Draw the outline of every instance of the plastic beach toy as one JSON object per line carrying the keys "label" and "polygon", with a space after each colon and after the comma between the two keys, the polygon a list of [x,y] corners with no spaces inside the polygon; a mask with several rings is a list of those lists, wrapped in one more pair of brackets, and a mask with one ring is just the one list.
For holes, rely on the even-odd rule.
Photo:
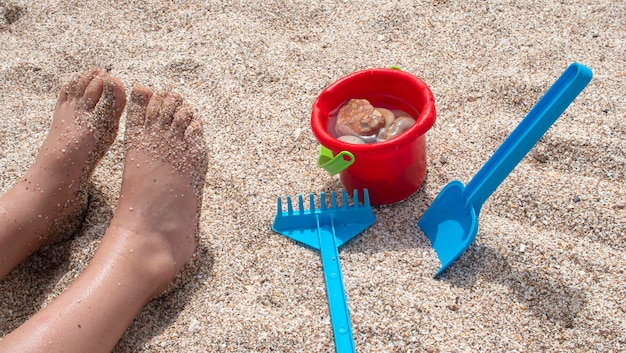
{"label": "plastic beach toy", "polygon": [[375,219],[369,201],[368,191],[364,189],[363,204],[359,203],[357,190],[353,190],[353,205],[349,205],[348,201],[347,192],[343,189],[341,201],[341,206],[338,206],[335,192],[331,192],[331,204],[329,208],[326,204],[326,198],[324,193],[320,193],[320,207],[316,207],[313,194],[309,194],[309,208],[305,210],[304,201],[302,195],[298,195],[298,210],[294,209],[291,198],[287,196],[287,210],[283,212],[283,205],[280,197],[277,201],[277,211],[272,229],[277,232],[320,252],[323,268],[335,344],[337,353],[355,352],[348,307],[339,260],[338,249],[344,244],[374,223]]}
{"label": "plastic beach toy", "polygon": [[494,191],[586,86],[591,81],[592,71],[581,64],[573,63],[564,72],[478,172],[466,186],[458,180],[451,182],[445,186],[418,222],[419,226],[429,239],[442,264],[435,276],[439,275],[467,250],[474,240],[478,229],[478,217],[483,203]]}
{"label": "plastic beach toy", "polygon": [[[342,184],[349,192],[368,188],[372,205],[395,203],[405,199],[419,189],[426,177],[426,144],[425,133],[433,126],[435,119],[435,108],[433,94],[427,85],[417,77],[407,72],[397,69],[378,68],[364,70],[346,75],[325,88],[319,95],[313,105],[311,116],[311,127],[316,138],[323,147],[317,164],[331,174],[339,173]],[[398,136],[389,140],[372,144],[352,144],[339,140],[329,128],[334,130],[331,118],[336,111],[350,99],[367,99],[373,106],[402,110],[415,118],[416,123]],[[343,157],[350,152],[351,163],[345,163]]]}

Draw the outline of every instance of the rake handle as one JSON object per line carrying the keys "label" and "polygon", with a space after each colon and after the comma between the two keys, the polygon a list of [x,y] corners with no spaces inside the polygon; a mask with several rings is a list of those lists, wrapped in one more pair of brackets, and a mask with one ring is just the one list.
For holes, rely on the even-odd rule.
{"label": "rake handle", "polygon": [[353,339],[348,308],[339,259],[338,248],[336,242],[334,220],[331,215],[331,228],[332,232],[322,231],[320,224],[319,216],[316,217],[318,228],[319,248],[321,256],[326,286],[329,308],[335,343],[337,353],[356,353]]}

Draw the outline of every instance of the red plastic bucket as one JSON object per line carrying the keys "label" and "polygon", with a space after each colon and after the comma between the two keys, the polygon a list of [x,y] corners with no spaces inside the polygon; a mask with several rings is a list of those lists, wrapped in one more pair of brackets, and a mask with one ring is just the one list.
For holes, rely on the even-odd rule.
{"label": "red plastic bucket", "polygon": [[[434,98],[430,89],[422,80],[406,72],[396,69],[377,68],[364,70],[344,76],[323,90],[313,104],[311,122],[313,133],[318,141],[335,155],[343,151],[350,151],[354,156],[354,163],[340,173],[341,183],[348,190],[368,188],[371,204],[388,204],[398,202],[410,196],[420,188],[426,176],[426,147],[425,134],[433,125],[436,117]],[[338,140],[329,130],[334,130],[329,120],[344,103],[351,99],[368,99],[373,106],[404,110],[415,118],[417,122],[400,135],[392,139],[372,144],[351,144]]]}

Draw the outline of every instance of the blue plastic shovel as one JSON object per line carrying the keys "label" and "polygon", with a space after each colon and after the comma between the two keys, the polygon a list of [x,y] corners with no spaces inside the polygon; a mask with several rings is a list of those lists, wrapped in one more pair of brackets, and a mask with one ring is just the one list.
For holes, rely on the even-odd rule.
{"label": "blue plastic shovel", "polygon": [[320,207],[316,208],[313,194],[309,194],[309,209],[305,209],[302,195],[298,195],[298,209],[294,210],[291,199],[287,196],[287,210],[283,211],[281,197],[277,201],[277,211],[272,229],[277,232],[316,250],[320,251],[326,285],[328,301],[336,349],[336,353],[354,353],[355,349],[338,253],[338,248],[360,233],[375,222],[375,216],[371,208],[367,189],[364,190],[363,203],[359,203],[358,192],[355,188],[353,192],[353,205],[348,205],[347,192],[343,189],[342,196],[342,205],[338,207],[335,191],[331,195],[331,207],[327,206],[324,192],[320,193]]}
{"label": "blue plastic shovel", "polygon": [[592,74],[590,69],[578,63],[573,63],[564,72],[515,129],[467,185],[457,180],[451,182],[445,186],[418,222],[419,226],[429,239],[442,264],[435,277],[439,275],[467,250],[476,237],[478,226],[478,218],[482,205],[579,94],[591,80]]}

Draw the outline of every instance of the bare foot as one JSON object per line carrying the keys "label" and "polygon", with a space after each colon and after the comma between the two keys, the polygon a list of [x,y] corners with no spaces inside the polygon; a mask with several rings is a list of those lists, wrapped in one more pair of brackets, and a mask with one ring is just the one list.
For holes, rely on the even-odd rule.
{"label": "bare foot", "polygon": [[154,94],[144,86],[133,89],[127,116],[126,140],[128,144],[123,175],[121,194],[112,222],[93,258],[85,270],[67,290],[17,329],[0,341],[0,352],[111,352],[130,323],[145,304],[166,289],[185,264],[191,260],[195,249],[201,196],[206,170],[206,155],[200,122],[194,118],[191,111],[178,95],[167,93]]}
{"label": "bare foot", "polygon": [[152,295],[157,295],[167,288],[171,281],[192,258],[196,247],[196,239],[202,190],[207,167],[206,150],[202,134],[203,130],[200,121],[194,118],[191,108],[177,94],[165,92],[153,93],[146,87],[135,87],[132,92],[127,116],[126,133],[127,149],[120,198],[108,233],[118,237],[117,244],[131,256],[144,263],[151,263],[150,269],[159,272],[160,284]]}
{"label": "bare foot", "polygon": [[44,244],[57,241],[69,236],[75,231],[82,221],[81,213],[86,209],[88,181],[93,170],[115,139],[117,133],[119,120],[126,103],[125,93],[123,84],[100,69],[94,68],[76,76],[70,83],[61,88],[49,133],[40,150],[33,165],[29,168],[22,180],[0,198],[0,246],[3,250],[0,259],[0,279],[24,258]]}

